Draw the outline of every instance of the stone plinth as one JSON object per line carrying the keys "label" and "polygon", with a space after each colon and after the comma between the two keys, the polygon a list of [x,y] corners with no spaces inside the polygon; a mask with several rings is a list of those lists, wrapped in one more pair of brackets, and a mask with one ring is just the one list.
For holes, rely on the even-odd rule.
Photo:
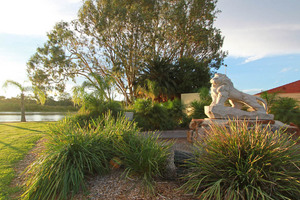
{"label": "stone plinth", "polygon": [[267,126],[270,126],[270,130],[274,132],[275,131],[280,129],[289,134],[293,134],[294,138],[300,137],[300,128],[293,124],[288,125],[276,120],[250,120],[252,119],[246,120],[234,120],[218,119],[214,119],[206,118],[204,119],[193,119],[190,124],[190,130],[187,134],[187,138],[188,142],[201,141],[201,138],[210,132],[210,128],[212,125],[216,126],[220,126],[229,128],[230,124],[233,123],[239,123],[237,124],[244,122],[248,124],[249,128],[253,127],[253,125],[258,124],[260,124],[263,128]]}
{"label": "stone plinth", "polygon": [[272,120],[274,119],[274,115],[265,113],[266,112],[255,111],[251,112],[245,111],[232,107],[227,107],[219,105],[215,105],[213,106],[206,106],[204,107],[205,113],[209,118],[214,119],[242,119],[261,120]]}

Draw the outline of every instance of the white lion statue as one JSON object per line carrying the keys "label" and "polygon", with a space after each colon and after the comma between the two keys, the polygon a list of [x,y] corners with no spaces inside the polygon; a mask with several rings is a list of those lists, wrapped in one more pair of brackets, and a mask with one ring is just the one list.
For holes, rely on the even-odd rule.
{"label": "white lion statue", "polygon": [[[220,118],[233,117],[247,117],[252,118],[259,117],[265,119],[271,119],[273,116],[266,113],[267,104],[262,98],[244,93],[235,89],[231,80],[224,74],[216,73],[214,77],[211,80],[211,90],[212,102],[210,106],[206,106],[205,111],[206,115],[207,115],[211,118],[215,118],[216,116],[220,116]],[[250,108],[254,112],[247,112],[240,109],[245,105]],[[224,107],[224,103],[228,100],[232,107]],[[217,111],[217,114],[213,113]]]}

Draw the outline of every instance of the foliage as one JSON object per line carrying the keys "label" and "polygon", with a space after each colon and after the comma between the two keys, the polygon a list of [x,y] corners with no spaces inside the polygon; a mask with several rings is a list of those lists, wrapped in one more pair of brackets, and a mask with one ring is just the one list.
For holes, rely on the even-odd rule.
{"label": "foliage", "polygon": [[149,61],[146,65],[141,74],[137,79],[136,84],[137,89],[136,90],[138,96],[149,98],[149,97],[154,101],[165,101],[169,99],[173,99],[176,97],[180,97],[180,93],[187,93],[194,92],[198,91],[201,87],[208,87],[211,74],[210,70],[207,65],[202,62],[200,62],[193,58],[184,57],[179,59],[176,63],[172,64],[170,60],[165,59],[161,58],[155,58]]}
{"label": "foliage", "polygon": [[85,111],[80,110],[77,114],[73,116],[74,120],[81,126],[86,126],[84,125],[89,124],[89,122],[94,120],[106,113],[111,112],[112,115],[116,117],[118,114],[122,112],[121,109],[121,105],[119,102],[113,101],[102,101],[95,99],[97,98],[90,97],[92,98],[89,98],[87,106]]}
{"label": "foliage", "polygon": [[102,123],[96,123],[94,129],[83,128],[79,126],[72,120],[67,118],[50,127],[49,138],[46,144],[47,148],[41,156],[35,162],[31,164],[26,173],[30,176],[29,177],[26,183],[28,187],[22,196],[25,199],[67,199],[77,193],[82,189],[86,190],[85,179],[86,175],[95,173],[102,174],[108,172],[109,168],[108,162],[112,157],[112,152],[107,135],[102,134],[103,128]]}
{"label": "foliage", "polygon": [[300,126],[300,109],[297,100],[291,98],[285,97],[279,97],[272,105],[270,109],[270,113],[274,114],[274,118],[277,120],[279,120],[285,123],[289,123],[291,122],[299,126]]}
{"label": "foliage", "polygon": [[182,187],[187,191],[191,191],[202,199],[246,199],[250,200],[259,199],[297,199],[300,194],[300,159],[299,144],[297,147],[297,142],[280,130],[273,132],[269,125],[264,128],[257,124],[250,128],[247,122],[232,121],[229,128],[213,125],[207,136],[203,138],[203,141],[196,144],[196,148],[194,160],[187,163],[189,170],[188,174],[184,178],[186,181]]}
{"label": "foliage", "polygon": [[[36,101],[25,97],[25,109],[28,113],[28,111],[33,112],[74,112],[78,110],[79,109],[75,108],[70,100],[62,100],[56,101],[53,99],[48,97],[44,105],[37,104]],[[20,105],[21,99],[19,98],[2,98],[4,99],[0,99],[0,112],[19,112],[20,110]]]}
{"label": "foliage", "polygon": [[[134,174],[144,181],[150,189],[153,189],[153,178],[161,173],[164,168],[168,151],[170,145],[157,143],[157,138],[153,137],[144,137],[139,134],[139,131],[133,122],[129,122],[125,117],[120,115],[115,118],[109,111],[107,114],[90,122],[85,126],[80,126],[74,118],[67,118],[50,127],[49,138],[46,144],[46,149],[42,155],[28,168],[27,173],[29,177],[26,184],[28,186],[23,195],[23,199],[69,199],[81,190],[86,190],[85,179],[87,175],[100,174],[104,174],[110,170],[109,161],[113,158],[117,157],[121,160],[127,172],[127,175]],[[141,162],[136,162],[138,158]]]}
{"label": "foliage", "polygon": [[174,72],[173,74],[174,67],[169,60],[157,57],[147,62],[144,68],[141,72],[141,75],[137,77],[137,79],[135,83],[136,91],[138,97],[142,97],[151,98],[153,102],[154,100],[159,102],[164,101],[168,99],[176,97],[176,88],[177,86],[175,81]]}
{"label": "foliage", "polygon": [[226,54],[221,49],[223,41],[220,30],[214,27],[214,22],[217,13],[216,0],[180,0],[176,1],[156,0],[127,1],[121,0],[110,1],[100,0],[85,0],[78,14],[78,18],[70,23],[62,22],[57,24],[48,35],[48,40],[43,47],[38,48],[36,53],[32,56],[27,64],[29,77],[33,84],[43,89],[49,88],[61,91],[65,88],[65,80],[74,79],[77,75],[85,77],[91,84],[100,85],[88,76],[91,72],[102,77],[109,77],[113,79],[120,93],[124,95],[127,102],[133,102],[136,93],[133,86],[148,60],[158,57],[165,58],[173,63],[184,57],[193,58],[207,68],[218,69]]}
{"label": "foliage", "polygon": [[278,97],[278,93],[274,92],[276,93],[269,93],[265,91],[266,92],[261,93],[260,97],[261,95],[261,99],[262,98],[266,101],[267,105],[267,113],[270,113],[270,109]]}
{"label": "foliage", "polygon": [[135,176],[137,175],[142,180],[145,187],[150,193],[154,193],[154,177],[162,177],[165,170],[167,158],[169,154],[169,150],[172,144],[165,142],[159,142],[158,137],[153,134],[150,134],[146,137],[137,132],[135,133],[127,133],[123,135],[123,139],[121,143],[116,147],[121,160],[125,167],[125,171],[126,177],[133,175]]}
{"label": "foliage", "polygon": [[197,119],[202,119],[206,117],[205,113],[204,112],[204,106],[206,106],[210,105],[211,101],[212,101],[211,97],[209,93],[209,89],[204,87],[203,87],[199,89],[199,96],[200,100],[198,101],[193,101],[191,104],[191,108],[192,106],[193,111],[191,115],[192,118]]}
{"label": "foliage", "polygon": [[141,99],[137,99],[134,104],[133,108],[135,112],[134,119],[137,123],[138,126],[144,130],[168,130],[173,129],[180,126],[184,117],[186,117],[182,110],[183,110],[183,106],[180,100],[176,99],[172,101],[170,100],[166,102],[162,103],[153,102],[149,99],[147,100]]}
{"label": "foliage", "polygon": [[176,92],[177,96],[181,94],[182,93],[189,93],[198,92],[201,88],[210,86],[211,73],[210,71],[209,64],[204,61],[199,62],[197,59],[190,57],[183,57],[178,60],[175,64],[173,70],[174,75],[176,84],[177,85]]}
{"label": "foliage", "polygon": [[287,97],[280,97],[279,98],[278,93],[269,93],[265,92],[261,94],[261,97],[265,99],[267,101],[268,107],[267,109],[268,113],[274,114],[274,119],[281,121],[288,124],[292,122],[293,123],[299,126],[300,126],[300,108],[298,103],[295,99]]}
{"label": "foliage", "polygon": [[9,196],[19,192],[22,189],[19,187],[11,187],[11,181],[16,177],[15,166],[19,161],[23,160],[25,155],[33,148],[36,143],[43,135],[44,130],[46,130],[48,123],[36,122],[29,122],[25,123],[0,123],[0,199],[7,200],[5,199],[10,199]]}
{"label": "foliage", "polygon": [[3,85],[4,88],[6,88],[10,85],[16,87],[20,90],[21,94],[20,97],[21,95],[21,100],[20,104],[21,108],[21,122],[26,122],[25,113],[25,107],[24,102],[25,104],[25,98],[24,93],[30,89],[26,87],[21,85],[21,84],[15,81],[11,80],[6,80],[4,84]]}
{"label": "foliage", "polygon": [[76,87],[74,88],[73,89],[73,102],[81,106],[81,108],[78,113],[78,114],[73,117],[78,123],[82,126],[89,123],[90,120],[96,119],[104,114],[108,112],[111,112],[113,116],[117,116],[120,111],[121,113],[121,105],[119,102],[111,100],[104,100],[103,91],[99,91],[97,88],[95,91],[89,93],[85,91],[85,87]]}

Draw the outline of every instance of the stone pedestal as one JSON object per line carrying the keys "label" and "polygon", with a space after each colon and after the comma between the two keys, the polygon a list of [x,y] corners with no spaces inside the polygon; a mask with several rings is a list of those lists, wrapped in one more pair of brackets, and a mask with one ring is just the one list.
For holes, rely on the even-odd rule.
{"label": "stone pedestal", "polygon": [[200,141],[201,141],[201,137],[202,137],[209,133],[210,129],[210,126],[214,125],[221,126],[229,127],[230,123],[239,123],[244,122],[248,123],[249,127],[249,128],[256,124],[261,124],[262,128],[266,126],[270,126],[271,131],[275,131],[281,129],[290,134],[293,134],[296,138],[300,136],[300,128],[295,125],[288,125],[276,120],[256,120],[251,119],[237,120],[236,119],[231,121],[227,119],[212,119],[207,118],[203,119],[193,119],[190,123],[189,128],[190,126],[190,129],[187,135],[187,139],[189,142]]}
{"label": "stone pedestal", "polygon": [[274,119],[274,115],[265,113],[264,112],[254,111],[250,112],[241,110],[233,107],[228,107],[217,105],[213,105],[215,106],[205,106],[204,109],[205,113],[209,118],[214,119],[241,119],[260,120],[272,120]]}

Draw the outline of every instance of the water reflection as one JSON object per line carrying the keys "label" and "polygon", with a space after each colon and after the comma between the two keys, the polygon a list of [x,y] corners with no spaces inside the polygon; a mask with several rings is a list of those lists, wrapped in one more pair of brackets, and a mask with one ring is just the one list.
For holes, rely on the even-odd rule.
{"label": "water reflection", "polygon": [[[63,119],[66,115],[67,117],[68,113],[58,112],[26,112],[26,121],[57,121]],[[20,112],[0,112],[0,122],[18,122],[21,120],[21,116]]]}

